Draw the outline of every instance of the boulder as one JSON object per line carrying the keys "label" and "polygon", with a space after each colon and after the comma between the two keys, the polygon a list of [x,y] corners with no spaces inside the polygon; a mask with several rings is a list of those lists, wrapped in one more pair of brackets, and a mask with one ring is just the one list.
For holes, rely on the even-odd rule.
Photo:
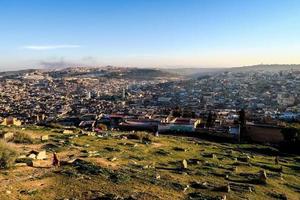
{"label": "boulder", "polygon": [[27,157],[32,159],[36,159],[36,154],[32,153],[27,156]]}
{"label": "boulder", "polygon": [[22,167],[27,166],[27,163],[17,163],[16,162],[15,167]]}
{"label": "boulder", "polygon": [[17,159],[22,159],[26,158],[26,155],[20,155],[20,157],[19,155]]}
{"label": "boulder", "polygon": [[250,158],[251,160],[250,156],[246,156],[242,157],[239,157],[238,160],[242,162],[246,162],[246,163],[250,162]]}
{"label": "boulder", "polygon": [[32,163],[28,163],[29,166],[38,168],[42,168],[49,167],[49,162],[44,160],[32,160]]}

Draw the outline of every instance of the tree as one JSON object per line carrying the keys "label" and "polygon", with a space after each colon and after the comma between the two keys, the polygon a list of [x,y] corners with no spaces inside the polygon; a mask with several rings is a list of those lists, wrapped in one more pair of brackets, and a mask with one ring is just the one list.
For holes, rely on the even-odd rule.
{"label": "tree", "polygon": [[246,119],[245,110],[243,109],[242,108],[239,112],[239,122],[241,126],[241,127],[245,127],[246,125]]}
{"label": "tree", "polygon": [[300,134],[300,129],[299,129],[292,127],[288,127],[283,129],[282,128],[281,132],[283,135],[285,141],[290,142],[296,142],[298,138],[298,137]]}
{"label": "tree", "polygon": [[206,123],[206,127],[208,128],[212,127],[213,123],[213,116],[211,112],[209,112]]}
{"label": "tree", "polygon": [[240,131],[240,135],[243,137],[245,135],[246,131],[246,114],[244,109],[241,109],[239,112],[239,117]]}
{"label": "tree", "polygon": [[181,117],[181,109],[178,107],[176,107],[172,112],[172,116],[175,117]]}

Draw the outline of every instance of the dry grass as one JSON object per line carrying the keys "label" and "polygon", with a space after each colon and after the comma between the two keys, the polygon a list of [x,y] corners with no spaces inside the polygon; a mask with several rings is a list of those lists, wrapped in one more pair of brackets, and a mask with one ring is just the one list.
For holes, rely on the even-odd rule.
{"label": "dry grass", "polygon": [[5,169],[11,167],[14,163],[18,155],[18,152],[11,146],[3,140],[0,140],[0,167],[1,169]]}
{"label": "dry grass", "polygon": [[33,144],[34,142],[33,138],[28,134],[24,132],[15,132],[13,138],[9,141],[11,142],[25,144]]}

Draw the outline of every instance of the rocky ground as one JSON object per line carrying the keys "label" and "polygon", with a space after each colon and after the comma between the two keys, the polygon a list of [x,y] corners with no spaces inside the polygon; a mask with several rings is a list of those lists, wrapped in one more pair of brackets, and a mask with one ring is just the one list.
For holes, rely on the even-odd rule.
{"label": "rocky ground", "polygon": [[[10,142],[11,146],[19,152],[18,158],[12,168],[0,170],[0,199],[119,199],[238,199],[287,199],[298,200],[300,196],[300,156],[281,154],[275,149],[267,146],[246,144],[217,143],[191,138],[168,136],[151,137],[144,133],[108,132],[98,135],[92,133],[80,134],[76,131],[63,133],[63,129],[59,128],[54,129],[30,126],[22,129],[2,127],[2,132],[23,132],[31,136],[34,142],[30,144]],[[61,163],[60,167],[51,167],[52,151],[56,151]],[[281,155],[276,163],[276,155]],[[40,136],[44,136],[42,142]]]}

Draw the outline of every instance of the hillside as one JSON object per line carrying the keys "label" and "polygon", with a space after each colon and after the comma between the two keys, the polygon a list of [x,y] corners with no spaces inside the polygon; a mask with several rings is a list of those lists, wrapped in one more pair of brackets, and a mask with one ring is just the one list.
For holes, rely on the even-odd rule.
{"label": "hillside", "polygon": [[[0,180],[1,188],[0,199],[134,199],[224,199],[225,195],[229,199],[290,199],[295,200],[299,199],[300,185],[299,171],[300,157],[289,155],[280,155],[279,164],[274,164],[274,157],[279,153],[276,149],[260,145],[217,143],[191,138],[168,136],[153,137],[144,133],[106,132],[101,135],[88,134],[82,135],[75,131],[62,133],[64,129],[54,129],[30,126],[24,129],[12,128],[1,128],[6,132],[23,132],[32,138],[34,144],[14,143],[9,143],[23,155],[25,155],[32,150],[40,151],[45,148],[48,157],[44,160],[35,160],[25,159],[30,166],[20,164],[7,170],[0,170]],[[55,149],[62,165],[56,168],[51,166],[52,153]],[[41,142],[39,138],[43,135],[48,135],[50,140]],[[259,174],[263,172],[267,174]]]}

